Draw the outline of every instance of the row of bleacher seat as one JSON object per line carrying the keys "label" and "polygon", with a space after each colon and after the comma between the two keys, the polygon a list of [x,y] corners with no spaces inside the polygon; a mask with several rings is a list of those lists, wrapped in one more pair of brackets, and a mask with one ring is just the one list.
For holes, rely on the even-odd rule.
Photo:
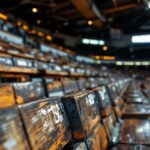
{"label": "row of bleacher seat", "polygon": [[[29,101],[36,98],[51,97],[57,96],[61,97],[67,94],[80,91],[83,91],[87,89],[91,89],[102,84],[103,83],[99,81],[99,78],[80,78],[77,80],[69,78],[52,78],[49,77],[45,78],[34,78],[30,79],[33,81],[29,82],[19,82],[21,83],[16,82],[12,83],[13,87],[15,90],[16,95],[21,95],[22,98],[21,99],[28,102]],[[18,104],[20,100],[20,96],[18,102]],[[2,93],[7,94],[6,92],[4,93],[4,92]],[[0,83],[3,84],[5,83]],[[5,84],[7,84],[6,82]]]}
{"label": "row of bleacher seat", "polygon": [[54,54],[50,52],[46,53],[42,52],[38,49],[31,49],[31,48],[15,44],[6,42],[1,40],[0,43],[0,71],[8,72],[27,73],[25,74],[30,73],[35,74],[39,73],[39,70],[43,70],[48,74],[57,73],[61,73],[65,75],[70,74],[90,75],[97,75],[101,72],[97,69],[93,68],[91,64],[84,63],[80,64],[71,54],[67,54],[66,56],[61,56],[57,54]]}
{"label": "row of bleacher seat", "polygon": [[[63,96],[51,97],[46,96],[45,93],[48,93],[52,82],[47,86],[48,81],[42,83],[34,80],[32,82],[24,83],[18,83],[3,85],[0,86],[0,136],[0,149],[16,149],[20,150],[27,149],[48,149],[55,150],[62,149],[66,150],[70,149],[77,150],[82,150],[86,149],[91,150],[105,150],[109,149],[118,150],[131,150],[135,149],[148,150],[150,143],[150,122],[149,118],[150,114],[145,115],[146,112],[132,109],[130,112],[126,109],[131,106],[140,107],[143,109],[147,109],[149,101],[139,90],[135,92],[137,89],[134,82],[129,79],[125,79],[117,82],[113,82],[104,86],[100,86],[89,90],[85,89],[83,92],[74,86],[67,91]],[[63,79],[64,83],[63,86],[69,88],[68,84]],[[148,100],[145,106],[145,99],[143,102],[143,98]],[[137,102],[137,97],[142,100],[138,101]],[[55,90],[50,92],[56,93]],[[128,97],[130,100],[128,103]]]}

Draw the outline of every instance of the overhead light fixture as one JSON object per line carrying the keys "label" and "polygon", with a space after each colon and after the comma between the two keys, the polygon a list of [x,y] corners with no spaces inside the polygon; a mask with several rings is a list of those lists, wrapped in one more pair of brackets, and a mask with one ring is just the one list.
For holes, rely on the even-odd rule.
{"label": "overhead light fixture", "polygon": [[88,25],[92,25],[93,23],[92,19],[91,21],[90,19],[88,22]]}
{"label": "overhead light fixture", "polygon": [[120,66],[124,64],[123,63],[122,61],[116,61],[116,65]]}
{"label": "overhead light fixture", "polygon": [[22,24],[21,21],[18,21],[17,24],[19,26],[23,25]]}
{"label": "overhead light fixture", "polygon": [[100,56],[95,56],[95,59],[98,60],[102,57]]}
{"label": "overhead light fixture", "polygon": [[114,56],[102,56],[96,55],[98,56],[95,56],[96,61],[97,60],[101,59],[102,60],[115,60],[117,58]]}
{"label": "overhead light fixture", "polygon": [[0,18],[4,20],[7,20],[8,18],[9,17],[4,14],[0,13]]}
{"label": "overhead light fixture", "polygon": [[38,11],[38,9],[36,8],[32,8],[32,12],[35,13],[39,12]]}
{"label": "overhead light fixture", "polygon": [[130,61],[126,61],[125,60],[124,65],[129,66],[134,66],[134,62]]}
{"label": "overhead light fixture", "polygon": [[149,66],[150,64],[150,62],[147,62],[146,61],[142,62],[142,65],[145,66]]}
{"label": "overhead light fixture", "polygon": [[98,45],[99,43],[99,41],[97,40],[91,39],[90,42],[91,45]]}
{"label": "overhead light fixture", "polygon": [[117,66],[123,66],[121,65],[128,66],[149,66],[150,64],[150,62],[148,61],[117,61],[115,62]]}
{"label": "overhead light fixture", "polygon": [[33,29],[29,32],[32,34],[36,34],[36,31],[37,30]]}
{"label": "overhead light fixture", "polygon": [[39,36],[41,37],[45,35],[43,33],[39,31],[38,33],[38,37]]}
{"label": "overhead light fixture", "polygon": [[47,35],[46,38],[48,41],[52,41],[53,38],[51,37],[53,36]]}
{"label": "overhead light fixture", "polygon": [[147,5],[148,8],[150,8],[150,0],[144,0]]}
{"label": "overhead light fixture", "polygon": [[99,45],[104,45],[105,43],[105,41],[101,40],[99,40]]}
{"label": "overhead light fixture", "polygon": [[103,60],[115,60],[117,58],[114,56],[103,56]]}
{"label": "overhead light fixture", "polygon": [[37,24],[41,24],[41,20],[37,20],[37,22],[36,20]]}
{"label": "overhead light fixture", "polygon": [[29,31],[29,26],[27,25],[23,25],[22,28],[27,31],[28,29]]}
{"label": "overhead light fixture", "polygon": [[146,7],[147,6],[146,8],[145,6],[145,10],[149,10],[150,8],[150,0],[143,0]]}
{"label": "overhead light fixture", "polygon": [[88,39],[84,39],[83,38],[82,43],[87,44],[91,43],[90,42],[90,40]]}
{"label": "overhead light fixture", "polygon": [[97,45],[104,45],[105,43],[105,41],[104,40],[90,39],[82,39],[82,43],[84,44]]}
{"label": "overhead light fixture", "polygon": [[133,44],[134,43],[150,43],[150,35],[138,35],[136,36],[132,36],[131,40]]}
{"label": "overhead light fixture", "polygon": [[107,46],[103,46],[103,51],[107,51],[108,49],[108,47]]}
{"label": "overhead light fixture", "polygon": [[135,66],[139,66],[143,63],[140,62],[135,62]]}

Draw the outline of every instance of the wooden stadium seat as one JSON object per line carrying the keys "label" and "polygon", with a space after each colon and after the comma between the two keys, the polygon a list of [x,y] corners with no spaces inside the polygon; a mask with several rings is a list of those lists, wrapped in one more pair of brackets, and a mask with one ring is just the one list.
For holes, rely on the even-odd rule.
{"label": "wooden stadium seat", "polygon": [[77,81],[78,87],[80,91],[82,91],[86,90],[86,81],[87,83],[86,78],[79,78]]}
{"label": "wooden stadium seat", "polygon": [[144,118],[142,119],[149,118],[150,116],[150,105],[146,105],[145,103],[145,105],[137,104],[129,104],[131,105],[126,105],[124,109],[123,108],[122,117],[125,118],[134,118],[139,119],[137,118],[141,119]]}
{"label": "wooden stadium seat", "polygon": [[78,86],[76,80],[67,78],[61,78],[61,80],[63,87],[64,94],[68,94],[79,91]]}
{"label": "wooden stadium seat", "polygon": [[21,67],[34,68],[33,59],[29,59],[25,57],[21,58],[23,57],[13,57],[13,61],[15,66]]}
{"label": "wooden stadium seat", "polygon": [[141,91],[138,86],[135,86],[137,85],[133,82],[131,82],[124,94],[123,96],[126,102],[126,103],[133,104],[131,103],[136,104],[142,104],[147,103],[145,104],[150,103],[150,101],[145,97]]}
{"label": "wooden stadium seat", "polygon": [[25,103],[31,101],[38,100],[36,99],[44,98],[45,96],[45,92],[44,87],[42,83],[43,82],[26,82],[24,83],[15,83],[13,84],[15,93],[16,95],[16,101],[18,104]]}
{"label": "wooden stadium seat", "polygon": [[49,68],[48,62],[46,61],[39,60],[35,60],[34,63],[35,68],[39,69],[40,70],[44,70]]}
{"label": "wooden stadium seat", "polygon": [[0,53],[0,64],[6,65],[13,66],[13,63],[11,55],[9,55],[5,53]]}
{"label": "wooden stadium seat", "polygon": [[72,131],[73,139],[77,140],[78,139],[83,139],[90,135],[95,127],[100,121],[100,117],[96,102],[94,93],[89,91],[84,91],[86,92],[81,92],[74,94],[67,95],[62,98],[62,100],[70,125]]}
{"label": "wooden stadium seat", "polygon": [[11,107],[9,106],[14,106],[16,102],[15,101],[15,95],[14,90],[12,85],[0,85],[0,110],[2,108]]}
{"label": "wooden stadium seat", "polygon": [[32,149],[45,149],[54,150],[61,149],[70,141],[71,137],[69,126],[62,104],[59,98],[46,98],[48,99],[43,99],[25,104],[19,105],[19,109],[22,117],[25,128],[29,138]]}
{"label": "wooden stadium seat", "polygon": [[112,110],[112,105],[110,99],[110,98],[105,87],[103,85],[102,87],[98,87],[92,90],[95,94],[96,98],[96,102],[97,102],[100,113],[102,117],[105,117],[109,115]]}
{"label": "wooden stadium seat", "polygon": [[[149,128],[150,128],[149,120],[142,120],[128,119],[122,120],[119,115],[115,116],[113,111],[107,115],[103,120],[104,125],[108,136],[110,141],[114,143],[118,143],[135,144],[147,144],[146,138],[150,138],[150,132]],[[121,103],[116,103],[115,99],[114,101],[116,106],[120,104]],[[101,96],[101,102],[102,100],[104,96]],[[137,141],[135,142],[131,140],[136,140],[137,137]],[[121,110],[118,106],[119,110],[120,112]],[[141,133],[136,132],[136,130],[140,132]],[[134,139],[130,138],[130,134],[132,138]],[[145,127],[145,132],[144,130]],[[129,105],[131,105],[130,103]],[[127,104],[126,106],[128,106]],[[116,108],[115,106],[114,108]],[[147,135],[146,133],[147,131]],[[126,143],[125,141],[126,139]]]}
{"label": "wooden stadium seat", "polygon": [[[145,103],[143,103],[143,102],[145,98],[143,99],[138,93],[139,98],[140,96],[140,101],[136,100],[134,102],[134,98],[132,98],[132,102],[125,102],[127,101],[123,99],[125,98],[118,97],[116,96],[113,100],[114,107],[115,111],[118,116],[118,117],[127,118],[125,119],[130,118],[137,118],[141,119],[141,118],[145,119],[143,118],[148,118],[150,116],[150,112],[149,111],[150,105]],[[111,91],[111,94],[114,95],[115,91]]]}
{"label": "wooden stadium seat", "polygon": [[18,114],[18,110],[14,107],[11,107],[7,108],[1,108],[0,111],[0,150],[16,149],[21,150],[30,150],[30,148],[28,144],[27,137],[25,135],[22,124],[21,120]]}
{"label": "wooden stadium seat", "polygon": [[122,126],[120,135],[119,139],[119,143],[124,144],[139,144],[150,145],[150,122],[149,118],[148,120],[130,119],[125,119]]}
{"label": "wooden stadium seat", "polygon": [[64,95],[63,88],[61,81],[58,79],[49,78],[45,78],[45,84],[47,91],[47,95],[50,97],[55,97],[53,96],[62,97]]}

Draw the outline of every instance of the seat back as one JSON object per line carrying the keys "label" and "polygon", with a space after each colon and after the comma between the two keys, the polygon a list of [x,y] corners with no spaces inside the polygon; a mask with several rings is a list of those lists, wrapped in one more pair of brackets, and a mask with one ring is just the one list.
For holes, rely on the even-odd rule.
{"label": "seat back", "polygon": [[18,111],[15,107],[11,107],[7,108],[1,108],[0,111],[0,148],[1,150],[12,149],[26,150],[30,150],[28,142],[23,129],[22,123],[19,116]]}
{"label": "seat back", "polygon": [[47,78],[45,80],[45,84],[47,91],[47,95],[50,97],[56,97],[54,96],[60,97],[64,95],[63,89],[61,81],[57,79]]}
{"label": "seat back", "polygon": [[[124,99],[118,95],[121,95],[117,93],[117,89],[115,85],[116,84],[110,84],[110,86],[109,84],[107,88],[110,98],[111,101],[113,106],[117,106],[121,108],[119,109],[122,109],[124,107],[125,103]],[[122,93],[122,91],[119,92]]]}
{"label": "seat back", "polygon": [[13,57],[13,61],[15,66],[21,67],[34,68],[34,64],[32,59],[21,58],[17,57]]}
{"label": "seat back", "polygon": [[10,55],[6,54],[0,53],[0,64],[4,65],[8,65],[13,66],[13,64],[12,57]]}
{"label": "seat back", "polygon": [[78,87],[77,82],[73,79],[66,78],[62,78],[61,81],[63,86],[64,94],[69,94],[75,92],[77,92],[79,90]]}
{"label": "seat back", "polygon": [[69,95],[62,98],[62,101],[63,103],[68,117],[72,131],[73,137],[75,139],[81,139],[85,138],[93,132],[93,130],[98,123],[99,123],[100,119],[98,108],[96,102],[94,93],[90,91],[84,91],[86,92],[81,92],[74,94]]}
{"label": "seat back", "polygon": [[38,100],[36,99],[44,98],[45,96],[45,90],[42,82],[38,81],[40,82],[31,82],[19,83],[15,83],[13,84],[15,93],[16,95],[16,102],[19,104],[25,103],[31,101]]}
{"label": "seat back", "polygon": [[86,82],[87,82],[85,78],[79,78],[77,81],[78,86],[80,91],[86,90],[87,86],[86,88]]}
{"label": "seat back", "polygon": [[50,98],[46,99],[43,99],[25,104],[19,105],[19,109],[23,120],[24,125],[30,141],[32,149],[45,149],[54,150],[61,149],[70,141],[71,137],[70,131],[68,126],[69,126],[64,109],[62,104],[59,98]]}
{"label": "seat back", "polygon": [[94,92],[96,97],[96,101],[98,105],[99,110],[102,117],[105,117],[109,115],[112,108],[112,104],[111,103],[110,98],[105,87],[103,85],[102,87],[98,87],[94,89],[93,88],[93,92]]}
{"label": "seat back", "polygon": [[0,85],[0,109],[3,108],[9,107],[15,105],[15,95],[14,90],[12,85]]}

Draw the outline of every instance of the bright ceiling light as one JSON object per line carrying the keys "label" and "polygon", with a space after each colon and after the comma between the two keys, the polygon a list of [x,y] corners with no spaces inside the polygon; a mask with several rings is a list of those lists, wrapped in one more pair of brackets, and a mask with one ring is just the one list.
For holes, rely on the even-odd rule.
{"label": "bright ceiling light", "polygon": [[135,62],[136,67],[137,66],[140,66],[141,64],[141,62]]}
{"label": "bright ceiling light", "polygon": [[91,43],[90,42],[90,40],[88,39],[84,39],[83,38],[82,43],[87,44]]}
{"label": "bright ceiling light", "polygon": [[24,25],[21,27],[25,30],[29,30],[29,26],[28,25]]}
{"label": "bright ceiling light", "polygon": [[36,8],[32,8],[32,12],[35,13],[37,13],[38,9]]}
{"label": "bright ceiling light", "polygon": [[41,37],[45,35],[43,33],[39,31],[38,33],[38,37],[39,36]]}
{"label": "bright ceiling light", "polygon": [[99,45],[104,45],[106,43],[102,40],[99,40]]}
{"label": "bright ceiling light", "polygon": [[142,63],[143,66],[147,66],[150,65],[150,63],[145,61],[143,62]]}
{"label": "bright ceiling light", "polygon": [[107,45],[106,47],[105,45],[103,48],[103,51],[107,51],[108,49]]}
{"label": "bright ceiling light", "polygon": [[134,62],[130,61],[125,61],[122,63],[126,66],[133,66],[134,64]]}
{"label": "bright ceiling light", "polygon": [[47,35],[46,38],[48,41],[52,41],[52,39],[53,39],[51,35]]}
{"label": "bright ceiling light", "polygon": [[106,42],[102,40],[90,39],[82,39],[82,43],[84,44],[97,45],[104,45],[105,43]]}
{"label": "bright ceiling light", "polygon": [[0,13],[0,18],[4,20],[7,20],[8,18],[9,17],[4,14]]}
{"label": "bright ceiling light", "polygon": [[116,65],[120,66],[123,65],[123,62],[119,61],[116,61]]}
{"label": "bright ceiling light", "polygon": [[37,30],[33,29],[29,32],[32,34],[36,34],[36,31]]}
{"label": "bright ceiling light", "polygon": [[98,45],[99,43],[99,41],[97,40],[91,39],[90,42],[91,45]]}
{"label": "bright ceiling light", "polygon": [[132,36],[132,40],[131,38],[132,43],[150,43],[150,35],[138,35],[136,36]]}
{"label": "bright ceiling light", "polygon": [[92,25],[93,23],[93,21],[89,20],[88,23],[88,25]]}

